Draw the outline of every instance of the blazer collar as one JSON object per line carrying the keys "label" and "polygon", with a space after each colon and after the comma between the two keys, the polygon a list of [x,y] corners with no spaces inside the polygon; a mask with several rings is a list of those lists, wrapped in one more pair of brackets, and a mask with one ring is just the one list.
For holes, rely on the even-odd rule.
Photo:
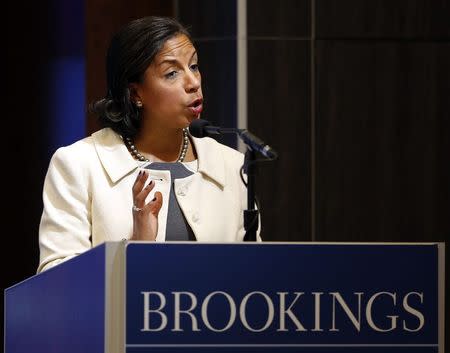
{"label": "blazer collar", "polygon": [[104,128],[92,134],[94,145],[100,160],[105,170],[113,183],[115,183],[128,174],[136,169],[139,165],[137,161],[131,156],[121,137],[110,128]]}
{"label": "blazer collar", "polygon": [[[120,136],[110,128],[105,128],[93,133],[92,136],[98,156],[105,170],[114,184],[136,169],[140,164],[132,157]],[[197,138],[190,136],[197,153],[198,163],[198,171],[206,175],[222,187],[226,184],[225,167],[222,149],[220,144],[210,138]]]}
{"label": "blazer collar", "polygon": [[191,135],[191,140],[193,143],[197,153],[198,163],[198,171],[206,175],[217,183],[222,187],[225,186],[226,182],[225,163],[223,153],[223,149],[221,145],[216,141],[208,137],[200,138],[196,138]]}

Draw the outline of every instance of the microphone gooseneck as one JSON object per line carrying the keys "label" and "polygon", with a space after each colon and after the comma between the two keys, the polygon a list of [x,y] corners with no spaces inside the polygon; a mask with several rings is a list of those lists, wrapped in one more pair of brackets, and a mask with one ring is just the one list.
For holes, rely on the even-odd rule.
{"label": "microphone gooseneck", "polygon": [[267,158],[272,160],[277,158],[278,156],[277,152],[271,147],[265,143],[260,139],[245,129],[231,128],[224,128],[210,125],[212,124],[209,121],[201,119],[195,119],[190,123],[189,130],[192,136],[199,138],[207,137],[213,135],[228,133],[233,133],[238,134],[244,143],[248,145],[250,149],[260,153]]}

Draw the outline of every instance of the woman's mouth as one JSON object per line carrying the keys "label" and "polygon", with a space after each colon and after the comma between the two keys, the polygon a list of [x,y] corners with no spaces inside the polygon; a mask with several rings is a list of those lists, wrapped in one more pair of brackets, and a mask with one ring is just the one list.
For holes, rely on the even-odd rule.
{"label": "woman's mouth", "polygon": [[193,115],[198,116],[202,112],[203,108],[203,99],[199,98],[198,98],[188,105],[188,109],[192,112]]}

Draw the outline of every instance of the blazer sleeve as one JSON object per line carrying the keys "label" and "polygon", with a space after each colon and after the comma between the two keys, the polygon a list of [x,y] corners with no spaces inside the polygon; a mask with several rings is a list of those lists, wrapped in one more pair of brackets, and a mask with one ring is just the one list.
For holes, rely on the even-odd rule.
{"label": "blazer sleeve", "polygon": [[62,147],[55,152],[51,159],[44,182],[43,195],[43,210],[39,227],[39,242],[40,258],[37,273],[41,272],[90,249],[92,245],[91,240],[91,205],[89,185],[88,170],[82,162],[82,155],[74,153],[73,147]]}

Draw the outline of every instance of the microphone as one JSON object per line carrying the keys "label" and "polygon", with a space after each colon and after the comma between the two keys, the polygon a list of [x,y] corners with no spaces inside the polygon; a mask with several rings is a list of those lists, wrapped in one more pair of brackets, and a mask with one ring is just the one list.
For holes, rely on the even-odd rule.
{"label": "microphone", "polygon": [[214,126],[213,127],[209,121],[201,119],[196,119],[191,122],[189,129],[192,136],[200,138],[204,137],[208,137],[212,135],[217,135],[225,133],[239,133],[241,129],[233,128],[223,128]]}
{"label": "microphone", "polygon": [[278,154],[273,148],[251,133],[247,130],[241,130],[240,135],[241,139],[252,149],[259,152],[267,158],[271,160],[277,159],[278,158]]}
{"label": "microphone", "polygon": [[276,159],[278,156],[277,152],[271,147],[265,143],[260,139],[245,129],[231,128],[225,128],[214,126],[212,126],[210,122],[202,119],[196,119],[191,122],[189,129],[192,136],[199,138],[226,133],[237,133],[243,141],[244,143],[248,145],[251,149],[260,153],[264,156],[269,159]]}

